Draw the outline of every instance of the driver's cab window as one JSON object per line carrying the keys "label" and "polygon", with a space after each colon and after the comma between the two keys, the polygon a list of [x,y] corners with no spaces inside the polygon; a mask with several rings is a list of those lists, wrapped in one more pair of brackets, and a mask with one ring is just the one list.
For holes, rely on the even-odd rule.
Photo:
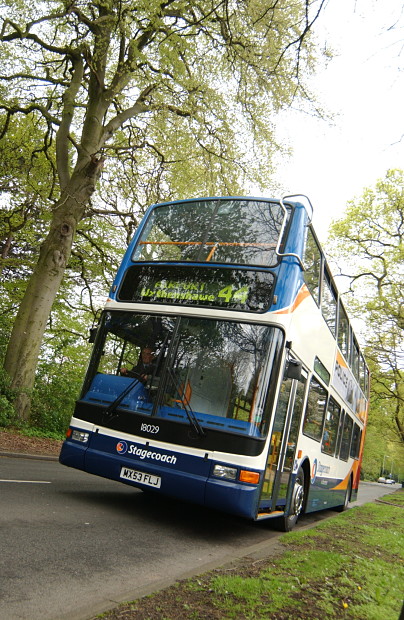
{"label": "driver's cab window", "polygon": [[121,368],[131,368],[137,364],[140,354],[140,347],[135,344],[123,339],[116,335],[110,332],[105,341],[98,369],[99,372],[111,374],[121,374]]}

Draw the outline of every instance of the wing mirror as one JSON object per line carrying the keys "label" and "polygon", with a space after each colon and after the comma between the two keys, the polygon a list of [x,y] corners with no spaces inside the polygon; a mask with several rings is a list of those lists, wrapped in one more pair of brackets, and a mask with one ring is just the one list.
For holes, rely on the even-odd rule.
{"label": "wing mirror", "polygon": [[300,380],[302,373],[302,363],[294,358],[290,358],[287,362],[284,378],[287,379],[291,379]]}

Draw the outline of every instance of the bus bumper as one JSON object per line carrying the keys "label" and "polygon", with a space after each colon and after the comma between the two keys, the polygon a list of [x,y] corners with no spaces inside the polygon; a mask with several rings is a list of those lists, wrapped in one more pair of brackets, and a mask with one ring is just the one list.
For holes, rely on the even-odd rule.
{"label": "bus bumper", "polygon": [[[148,490],[175,498],[246,518],[255,519],[257,510],[259,493],[258,485],[228,481],[216,478],[210,475],[215,462],[201,457],[164,450],[150,446],[146,447],[131,443],[93,435],[88,446],[69,440],[65,440],[59,458],[61,464],[85,471],[89,473],[124,483],[144,490]],[[122,478],[124,470],[139,472],[161,480],[159,488]],[[125,450],[124,454],[117,453],[117,449]],[[164,465],[160,464],[164,458]]]}

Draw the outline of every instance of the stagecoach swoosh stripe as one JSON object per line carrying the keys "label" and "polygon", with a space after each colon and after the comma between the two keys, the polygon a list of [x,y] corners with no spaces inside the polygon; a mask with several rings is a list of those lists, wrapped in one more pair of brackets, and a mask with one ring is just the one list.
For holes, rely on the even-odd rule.
{"label": "stagecoach swoosh stripe", "polygon": [[348,366],[340,352],[339,352],[337,348],[337,352],[336,354],[337,358],[337,362],[339,363],[341,367],[346,368],[348,368]]}
{"label": "stagecoach swoosh stripe", "polygon": [[305,284],[303,284],[297,295],[295,300],[293,304],[290,306],[284,309],[274,312],[274,314],[289,314],[295,311],[298,306],[302,303],[304,299],[310,296],[310,292]]}
{"label": "stagecoach swoosh stripe", "polygon": [[343,480],[338,484],[330,489],[331,490],[346,490],[352,473],[353,473],[355,480],[355,476],[357,471],[357,463],[355,463],[351,470],[349,472]]}

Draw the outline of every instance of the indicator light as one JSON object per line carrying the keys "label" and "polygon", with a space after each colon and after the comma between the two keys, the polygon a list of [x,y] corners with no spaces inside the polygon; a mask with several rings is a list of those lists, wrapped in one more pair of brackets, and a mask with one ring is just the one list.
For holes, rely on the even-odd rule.
{"label": "indicator light", "polygon": [[260,477],[260,476],[259,472],[255,472],[246,470],[241,470],[240,472],[239,479],[240,481],[249,483],[254,484],[258,484]]}

